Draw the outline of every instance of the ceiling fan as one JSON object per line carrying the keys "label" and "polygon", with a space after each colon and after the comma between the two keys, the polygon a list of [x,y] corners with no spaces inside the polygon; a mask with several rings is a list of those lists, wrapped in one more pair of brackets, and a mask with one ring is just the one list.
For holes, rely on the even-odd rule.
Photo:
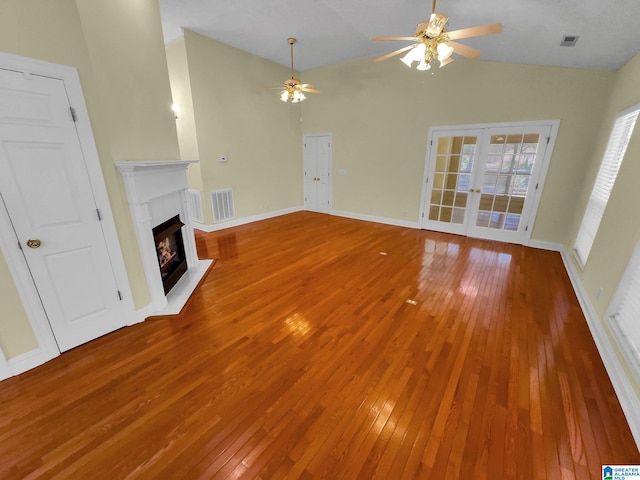
{"label": "ceiling fan", "polygon": [[470,59],[477,59],[482,51],[454,41],[455,40],[499,33],[502,31],[502,24],[498,23],[450,31],[445,30],[449,17],[435,12],[437,0],[433,0],[431,19],[420,22],[417,26],[413,37],[374,37],[371,41],[409,41],[416,42],[411,45],[401,48],[376,59],[375,62],[381,62],[404,52],[409,51],[401,60],[410,68],[414,62],[418,62],[417,70],[429,70],[434,59],[438,60],[441,68],[455,60],[450,56],[454,53]]}
{"label": "ceiling fan", "polygon": [[304,84],[298,79],[294,77],[293,46],[297,41],[295,38],[288,38],[288,42],[290,46],[291,56],[291,77],[283,82],[284,89],[280,93],[280,100],[284,102],[298,103],[307,99],[303,92],[312,93],[319,93],[319,90],[313,89],[311,84]]}

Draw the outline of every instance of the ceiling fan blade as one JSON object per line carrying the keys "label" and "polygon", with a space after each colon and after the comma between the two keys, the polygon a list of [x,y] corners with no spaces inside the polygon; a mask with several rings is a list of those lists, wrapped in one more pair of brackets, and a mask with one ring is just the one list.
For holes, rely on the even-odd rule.
{"label": "ceiling fan blade", "polygon": [[486,35],[495,34],[502,32],[502,23],[494,23],[496,24],[491,24],[469,28],[446,32],[451,40],[474,37]]}
{"label": "ceiling fan blade", "polygon": [[304,87],[301,89],[303,92],[314,93],[320,93],[320,91],[316,89]]}
{"label": "ceiling fan blade", "polygon": [[376,59],[375,60],[376,63],[378,63],[386,60],[394,56],[404,52],[414,47],[414,44],[407,46],[399,49],[383,56]]}
{"label": "ceiling fan blade", "polygon": [[440,62],[440,67],[446,66],[456,60],[451,57],[448,58]]}
{"label": "ceiling fan blade", "polygon": [[453,48],[455,53],[463,56],[473,60],[477,59],[481,55],[481,51],[472,47],[453,41],[450,41],[446,43]]}
{"label": "ceiling fan blade", "polygon": [[374,37],[370,40],[375,41],[416,41],[416,37],[407,37],[393,36],[391,37]]}

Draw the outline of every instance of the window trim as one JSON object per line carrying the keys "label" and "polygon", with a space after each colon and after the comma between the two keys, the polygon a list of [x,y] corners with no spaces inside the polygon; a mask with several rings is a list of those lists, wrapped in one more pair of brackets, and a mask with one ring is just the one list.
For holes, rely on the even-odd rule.
{"label": "window trim", "polygon": [[640,345],[634,347],[627,339],[628,335],[625,331],[617,317],[620,313],[621,308],[630,288],[632,287],[634,280],[639,280],[635,277],[640,275],[640,242],[638,242],[634,250],[609,304],[605,313],[605,319],[624,355],[626,361],[632,370],[637,379],[640,379]]}

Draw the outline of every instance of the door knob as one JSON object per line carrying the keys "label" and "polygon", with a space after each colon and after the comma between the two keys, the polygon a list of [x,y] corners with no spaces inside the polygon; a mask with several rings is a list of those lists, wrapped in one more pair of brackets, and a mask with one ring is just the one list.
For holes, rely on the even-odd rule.
{"label": "door knob", "polygon": [[41,245],[41,241],[38,239],[29,239],[28,241],[27,239],[26,245],[31,248],[39,248]]}

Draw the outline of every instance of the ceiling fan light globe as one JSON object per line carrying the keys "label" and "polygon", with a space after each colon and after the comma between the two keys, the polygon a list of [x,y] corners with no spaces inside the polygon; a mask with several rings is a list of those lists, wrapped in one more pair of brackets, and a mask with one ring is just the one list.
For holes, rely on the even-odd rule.
{"label": "ceiling fan light globe", "polygon": [[449,58],[450,58],[454,51],[453,47],[449,46],[447,43],[443,42],[443,43],[438,44],[437,49],[438,55],[438,59],[441,63]]}
{"label": "ceiling fan light globe", "polygon": [[400,59],[402,62],[410,68],[412,67],[412,63],[415,61],[412,56],[411,53],[413,50],[411,51]]}
{"label": "ceiling fan light globe", "polygon": [[406,65],[411,68],[414,61],[415,62],[419,62],[424,61],[425,57],[426,47],[423,43],[419,43],[406,54],[401,60]]}
{"label": "ceiling fan light globe", "polygon": [[416,69],[420,71],[426,71],[430,69],[432,65],[428,64],[423,60],[417,65]]}
{"label": "ceiling fan light globe", "polygon": [[281,92],[280,96],[280,100],[284,102],[287,102],[289,99],[289,93],[285,90]]}

